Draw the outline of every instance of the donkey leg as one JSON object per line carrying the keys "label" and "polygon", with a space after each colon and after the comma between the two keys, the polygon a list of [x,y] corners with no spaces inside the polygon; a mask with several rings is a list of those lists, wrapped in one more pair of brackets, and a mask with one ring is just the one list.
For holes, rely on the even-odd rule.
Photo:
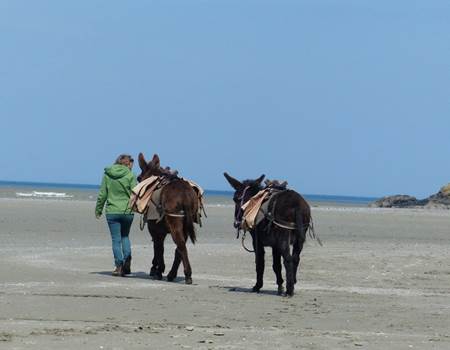
{"label": "donkey leg", "polygon": [[164,243],[165,235],[154,235],[153,237],[154,257],[153,261],[153,265],[150,272],[150,276],[151,276],[155,279],[160,280],[162,279],[162,275],[165,269],[164,256]]}
{"label": "donkey leg", "polygon": [[179,249],[175,249],[175,254],[173,264],[171,269],[167,276],[167,280],[171,282],[177,277],[177,272],[182,259],[181,255],[178,250]]}
{"label": "donkey leg", "polygon": [[276,276],[276,282],[278,286],[278,295],[280,295],[284,292],[283,283],[282,272],[281,259],[281,255],[277,248],[273,247],[272,251],[273,259],[273,270]]}
{"label": "donkey leg", "polygon": [[185,241],[184,239],[177,242],[176,241],[177,246],[177,250],[179,251],[183,264],[185,277],[185,283],[188,284],[192,284],[192,272],[190,263],[188,258],[188,254]]}
{"label": "donkey leg", "polygon": [[256,283],[254,287],[252,289],[253,292],[259,292],[263,285],[263,279],[265,264],[265,257],[264,259],[265,252],[264,247],[261,245],[257,244],[254,250],[255,250],[255,254],[256,274]]}
{"label": "donkey leg", "polygon": [[283,245],[282,256],[283,256],[284,264],[286,272],[286,294],[291,297],[294,293],[294,286],[293,265],[293,258],[290,252],[290,248],[289,243],[287,243]]}
{"label": "donkey leg", "polygon": [[153,244],[153,250],[154,252],[152,262],[152,266],[151,266],[149,275],[150,277],[154,277],[156,273],[157,269],[157,264],[158,266],[157,260],[157,256],[155,243],[155,239],[154,234],[153,234],[150,232],[152,238]]}
{"label": "donkey leg", "polygon": [[177,247],[177,251],[179,252],[181,259],[183,263],[185,278],[185,284],[192,284],[192,272],[190,263],[188,258],[188,254],[186,246],[186,237],[183,230],[183,222],[177,219],[172,221],[168,222],[172,236],[172,238]]}
{"label": "donkey leg", "polygon": [[152,261],[152,265],[150,271],[150,277],[161,279],[162,277],[162,273],[165,267],[164,264],[164,260],[163,256],[164,252],[164,242],[166,234],[165,229],[162,229],[159,225],[149,221],[148,224],[148,229],[153,241],[153,247],[154,253]]}
{"label": "donkey leg", "polygon": [[157,275],[158,267],[158,249],[156,243],[155,245],[155,240],[153,240],[153,247],[154,253],[152,261],[152,266],[151,266],[149,275],[150,277],[154,277]]}
{"label": "donkey leg", "polygon": [[297,273],[300,260],[300,254],[303,248],[304,241],[302,240],[298,240],[294,243],[293,248],[293,253],[292,251],[293,259],[293,272],[294,284],[298,283],[297,282]]}

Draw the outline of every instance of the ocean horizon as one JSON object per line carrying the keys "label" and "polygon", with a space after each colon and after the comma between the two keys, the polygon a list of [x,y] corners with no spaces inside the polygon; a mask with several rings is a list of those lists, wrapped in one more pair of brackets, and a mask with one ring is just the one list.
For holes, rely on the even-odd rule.
{"label": "ocean horizon", "polygon": [[[19,181],[12,181],[0,180],[0,197],[7,198],[24,198],[28,197],[35,198],[41,198],[94,200],[97,192],[100,186],[92,184],[59,183],[45,182]],[[378,197],[342,195],[312,194],[302,194],[306,200],[314,202],[320,202],[355,205],[366,205],[378,199]],[[220,197],[232,200],[233,191],[205,189],[205,197]]]}

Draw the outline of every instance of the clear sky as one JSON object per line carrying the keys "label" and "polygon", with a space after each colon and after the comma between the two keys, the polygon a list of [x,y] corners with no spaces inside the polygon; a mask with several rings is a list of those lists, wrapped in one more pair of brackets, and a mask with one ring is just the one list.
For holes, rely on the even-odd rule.
{"label": "clear sky", "polygon": [[163,165],[172,166],[207,189],[229,190],[222,173],[226,171],[238,178],[258,177],[262,172],[271,178],[285,179],[300,193],[373,196],[404,193],[425,197],[450,181],[450,0],[308,0],[302,1],[220,0],[46,1],[0,0],[0,81],[1,155],[0,180],[35,181],[96,184],[100,182],[103,167],[111,163],[119,153],[159,154]]}

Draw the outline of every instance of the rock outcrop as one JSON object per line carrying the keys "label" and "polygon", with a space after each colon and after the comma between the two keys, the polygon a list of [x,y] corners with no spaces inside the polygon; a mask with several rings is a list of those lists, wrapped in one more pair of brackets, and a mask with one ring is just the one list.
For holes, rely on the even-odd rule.
{"label": "rock outcrop", "polygon": [[433,209],[433,208],[446,209],[450,209],[450,183],[441,188],[440,191],[432,195],[425,199],[419,200],[413,196],[405,195],[397,195],[384,197],[374,202],[369,204],[370,207],[387,208],[417,208],[421,207]]}
{"label": "rock outcrop", "polygon": [[384,208],[399,207],[409,207],[414,206],[416,205],[418,201],[415,197],[407,195],[395,195],[391,196],[387,196],[380,199],[370,204],[370,207],[380,207]]}
{"label": "rock outcrop", "polygon": [[450,209],[450,183],[445,186],[442,187],[439,192],[427,198],[427,202],[424,206],[431,208],[440,208],[444,207]]}

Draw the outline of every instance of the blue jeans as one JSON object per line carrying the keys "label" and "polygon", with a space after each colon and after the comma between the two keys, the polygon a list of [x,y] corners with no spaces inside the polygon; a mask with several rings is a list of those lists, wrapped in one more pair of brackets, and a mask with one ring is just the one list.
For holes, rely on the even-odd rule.
{"label": "blue jeans", "polygon": [[106,214],[107,221],[111,235],[112,241],[112,249],[114,257],[115,267],[122,266],[125,260],[129,257],[131,257],[131,244],[129,238],[129,234],[132,223],[134,216],[133,214]]}

